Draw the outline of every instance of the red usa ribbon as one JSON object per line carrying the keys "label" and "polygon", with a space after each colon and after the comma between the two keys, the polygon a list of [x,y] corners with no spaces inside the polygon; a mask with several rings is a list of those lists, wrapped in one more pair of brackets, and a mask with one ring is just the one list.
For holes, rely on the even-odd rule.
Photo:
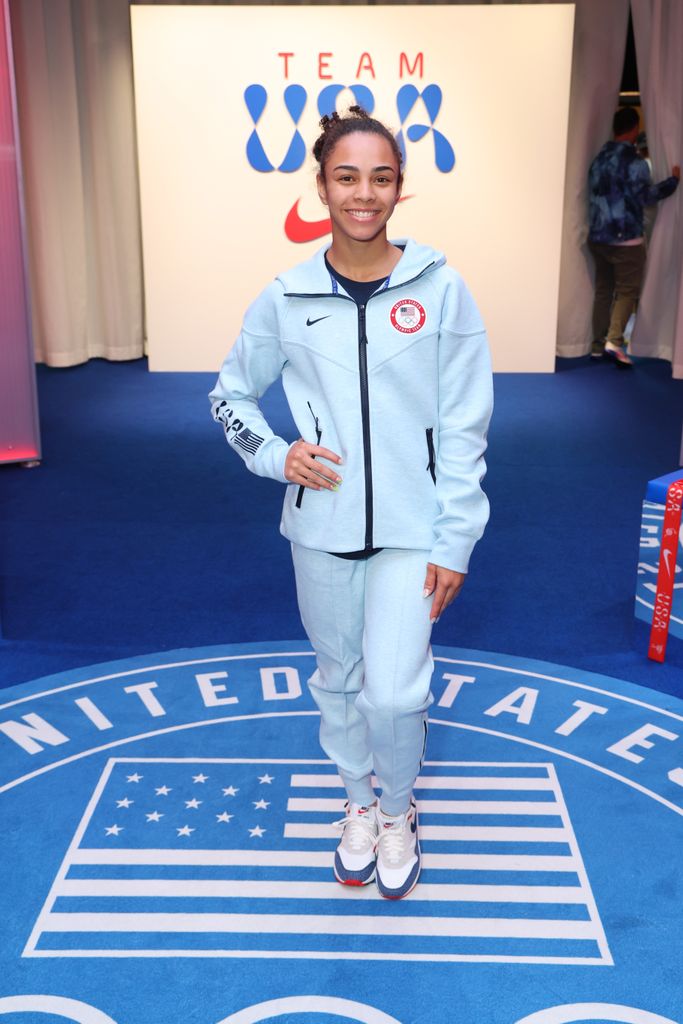
{"label": "red usa ribbon", "polygon": [[664,662],[673,598],[673,591],[678,549],[678,541],[683,501],[683,477],[672,482],[668,488],[662,532],[656,594],[652,623],[648,655],[650,659],[660,662]]}

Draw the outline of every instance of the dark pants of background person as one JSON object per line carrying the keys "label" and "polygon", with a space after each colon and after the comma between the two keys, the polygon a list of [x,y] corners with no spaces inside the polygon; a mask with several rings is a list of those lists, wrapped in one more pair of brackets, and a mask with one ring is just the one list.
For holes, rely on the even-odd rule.
{"label": "dark pants of background person", "polygon": [[635,310],[640,295],[644,274],[646,251],[646,243],[633,246],[623,246],[589,242],[589,248],[594,257],[596,270],[592,324],[594,341],[605,340],[619,346],[624,345],[624,330],[631,315]]}

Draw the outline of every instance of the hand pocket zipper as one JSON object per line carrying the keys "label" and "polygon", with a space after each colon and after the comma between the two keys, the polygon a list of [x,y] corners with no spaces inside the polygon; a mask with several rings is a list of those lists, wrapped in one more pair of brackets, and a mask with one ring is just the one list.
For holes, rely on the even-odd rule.
{"label": "hand pocket zipper", "polygon": [[426,437],[429,460],[426,468],[429,472],[435,485],[436,483],[436,472],[435,453],[433,435],[433,428],[428,428],[426,431]]}
{"label": "hand pocket zipper", "polygon": [[[316,437],[316,444],[320,445],[322,435],[322,431],[319,424],[319,421],[312,409],[310,402],[306,402],[310,411],[314,421]],[[300,485],[297,495],[295,506],[300,510],[305,489],[305,485]]]}

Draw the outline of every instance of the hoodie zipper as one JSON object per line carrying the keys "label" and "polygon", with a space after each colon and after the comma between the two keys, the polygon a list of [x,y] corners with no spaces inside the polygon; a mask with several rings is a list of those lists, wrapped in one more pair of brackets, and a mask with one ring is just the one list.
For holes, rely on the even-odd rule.
{"label": "hoodie zipper", "polygon": [[[374,518],[369,399],[367,359],[366,305],[358,306],[358,351],[364,460],[365,514],[366,521],[364,549],[370,551],[373,547],[373,524]],[[407,287],[419,279],[435,264],[433,260],[410,280],[393,285],[388,285],[375,292],[367,301],[380,294],[384,294],[390,290]],[[354,300],[337,292],[335,287],[331,293],[284,293],[285,298],[338,298],[353,302]],[[297,498],[296,505],[300,508],[304,489],[301,485]],[[337,281],[333,279],[333,287]]]}
{"label": "hoodie zipper", "polygon": [[367,362],[366,306],[361,304],[358,308],[358,318],[359,370],[364,459],[365,495],[365,515],[366,519],[365,540],[365,549],[370,550],[373,546],[373,490],[370,427],[368,375]]}

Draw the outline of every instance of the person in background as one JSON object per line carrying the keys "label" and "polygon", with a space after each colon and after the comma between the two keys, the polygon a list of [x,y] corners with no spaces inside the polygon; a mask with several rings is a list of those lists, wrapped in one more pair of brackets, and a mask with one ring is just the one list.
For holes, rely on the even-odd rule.
{"label": "person in background", "polygon": [[588,245],[595,262],[595,289],[592,320],[593,339],[591,355],[595,359],[609,353],[621,367],[632,366],[632,361],[625,349],[624,330],[637,305],[643,281],[646,255],[644,209],[671,195],[677,187],[680,179],[680,168],[674,165],[671,176],[653,185],[648,164],[638,153],[635,144],[640,131],[639,113],[632,107],[618,109],[613,120],[613,141],[606,142],[591,164],[588,177],[589,193],[589,232]]}

